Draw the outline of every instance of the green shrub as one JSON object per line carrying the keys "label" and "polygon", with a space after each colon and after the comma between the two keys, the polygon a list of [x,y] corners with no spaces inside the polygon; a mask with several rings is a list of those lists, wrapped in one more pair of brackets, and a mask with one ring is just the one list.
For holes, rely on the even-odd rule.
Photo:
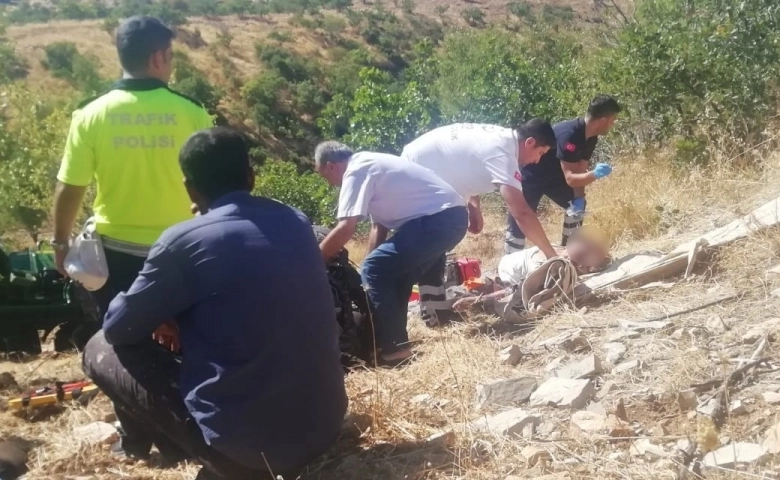
{"label": "green shrub", "polygon": [[485,25],[485,13],[478,7],[468,7],[462,11],[462,16],[467,23],[473,27],[480,27]]}
{"label": "green shrub", "polygon": [[314,224],[331,225],[334,221],[334,217],[337,194],[337,190],[333,189],[319,176],[311,172],[299,173],[295,165],[289,162],[282,162],[271,160],[258,169],[256,185],[253,193],[272,198],[297,208],[307,215]]}

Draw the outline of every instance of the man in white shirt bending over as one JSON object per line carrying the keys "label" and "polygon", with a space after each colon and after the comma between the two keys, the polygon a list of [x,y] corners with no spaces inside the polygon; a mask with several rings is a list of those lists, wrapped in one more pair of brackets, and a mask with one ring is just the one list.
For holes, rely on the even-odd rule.
{"label": "man in white shirt bending over", "polygon": [[[315,169],[330,185],[341,187],[338,204],[338,223],[319,245],[323,256],[327,260],[343,247],[354,234],[358,221],[369,216],[373,225],[369,243],[369,252],[362,265],[361,277],[372,308],[373,320],[378,346],[381,350],[380,361],[387,365],[396,365],[412,357],[406,327],[409,298],[414,284],[418,279],[422,282],[432,275],[437,276],[445,264],[447,251],[455,247],[464,238],[468,224],[468,212],[464,201],[456,191],[430,170],[387,154],[368,152],[353,153],[349,147],[333,140],[317,145],[315,152]],[[394,234],[387,240],[388,230],[395,230]]]}
{"label": "man in white shirt bending over", "polygon": [[[547,259],[557,256],[535,212],[527,203],[522,192],[520,168],[525,165],[537,163],[546,152],[556,145],[555,133],[549,121],[536,118],[529,121],[515,129],[485,124],[458,123],[437,128],[417,138],[403,149],[401,157],[430,169],[455,189],[467,203],[469,218],[468,232],[476,234],[482,231],[483,223],[479,195],[489,193],[498,189],[506,204],[510,213],[525,234],[541,251]],[[437,280],[431,275],[431,283],[420,281],[421,314],[427,325],[434,326],[445,320],[451,313],[443,282],[444,266]]]}

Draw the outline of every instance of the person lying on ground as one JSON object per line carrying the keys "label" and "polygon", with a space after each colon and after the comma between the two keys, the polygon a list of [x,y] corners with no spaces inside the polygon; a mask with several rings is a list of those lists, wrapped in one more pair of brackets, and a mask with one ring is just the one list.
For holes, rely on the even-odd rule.
{"label": "person lying on ground", "polygon": [[[544,195],[565,210],[563,225],[561,245],[565,247],[572,231],[580,227],[586,210],[585,187],[609,175],[613,169],[609,164],[599,163],[589,171],[589,162],[601,135],[606,135],[612,128],[622,107],[612,96],[600,95],[592,99],[588,107],[586,116],[558,123],[553,127],[557,145],[544,155],[538,163],[526,165],[521,170],[523,195],[531,208],[535,213]],[[508,215],[505,248],[506,254],[525,249],[525,234],[512,215]]]}
{"label": "person lying on ground", "polygon": [[[534,247],[505,255],[501,259],[497,268],[498,278],[486,278],[483,283],[486,287],[479,294],[459,299],[452,304],[452,310],[456,312],[463,312],[473,308],[484,307],[498,299],[503,298],[511,294],[531,273],[544,265],[547,259],[538,247]],[[571,234],[568,244],[564,247],[555,247],[557,256],[568,259],[577,270],[578,274],[583,275],[599,271],[606,267],[610,260],[609,252],[605,242],[594,236],[586,234],[579,229]]]}
{"label": "person lying on ground", "polygon": [[[555,144],[555,136],[550,122],[540,119],[533,119],[516,128],[506,128],[494,125],[460,123],[440,127],[424,134],[405,146],[401,154],[402,158],[430,169],[455,189],[467,203],[469,214],[469,233],[478,234],[483,230],[480,195],[498,190],[506,203],[509,213],[549,259],[556,255],[534,210],[529,207],[522,193],[520,167],[535,163]],[[443,267],[436,278],[432,277],[433,283],[421,282],[419,286],[421,315],[427,325],[433,327],[448,320]]]}
{"label": "person lying on ground", "polygon": [[[315,169],[330,185],[340,187],[337,218],[338,223],[320,244],[323,259],[329,259],[343,247],[354,234],[359,221],[369,216],[373,225],[369,240],[368,253],[362,264],[361,276],[372,308],[373,318],[381,362],[394,366],[409,359],[413,354],[408,345],[407,321],[408,303],[414,283],[420,278],[424,283],[428,275],[436,275],[445,268],[447,251],[455,247],[465,236],[468,223],[468,213],[463,200],[450,186],[428,169],[391,155],[371,152],[354,153],[348,146],[330,140],[317,145],[315,152]],[[391,238],[387,238],[388,230],[396,230]]]}
{"label": "person lying on ground", "polygon": [[[251,196],[254,180],[246,142],[239,133],[223,127],[195,132],[182,147],[180,161],[187,191],[201,214],[165,230],[151,249],[143,268],[128,291],[120,293],[109,306],[102,332],[95,335],[84,349],[84,371],[113,402],[124,429],[132,425],[135,431],[116,447],[131,458],[147,458],[153,443],[168,462],[194,458],[204,465],[196,479],[271,479],[270,472],[294,479],[299,470],[325,452],[337,439],[348,404],[340,358],[335,310],[326,272],[309,219],[296,209],[268,198]],[[166,348],[152,340],[152,333],[165,324],[170,326]],[[174,354],[180,344],[181,358]]]}

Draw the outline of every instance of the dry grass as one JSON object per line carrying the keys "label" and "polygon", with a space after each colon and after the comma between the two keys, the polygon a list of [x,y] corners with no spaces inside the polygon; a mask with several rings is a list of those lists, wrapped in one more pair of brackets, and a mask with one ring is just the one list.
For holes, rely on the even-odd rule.
{"label": "dry grass", "polygon": [[[304,479],[470,479],[539,478],[544,474],[554,474],[548,478],[673,479],[679,458],[673,454],[676,439],[696,437],[699,420],[679,411],[674,394],[688,385],[731,372],[740,358],[748,358],[756,347],[741,342],[742,335],[753,325],[780,312],[780,300],[768,293],[780,287],[780,275],[770,276],[764,271],[780,262],[780,229],[775,229],[724,249],[709,268],[701,269],[694,278],[668,289],[633,291],[602,305],[590,305],[588,310],[563,310],[546,318],[529,331],[511,331],[485,317],[476,317],[450,328],[429,330],[414,318],[410,322],[411,337],[416,343],[417,361],[404,369],[355,372],[347,377],[351,413],[357,415],[362,434],[346,434],[330,453],[314,464]],[[629,340],[624,360],[642,359],[647,367],[618,374],[603,373],[599,384],[612,380],[618,387],[600,401],[609,412],[621,398],[637,437],[650,438],[669,452],[669,458],[653,459],[627,453],[632,442],[584,441],[573,436],[569,428],[570,411],[547,408],[531,408],[544,421],[533,438],[509,439],[472,431],[464,425],[469,421],[500,410],[478,411],[475,406],[475,386],[487,380],[522,376],[545,377],[545,367],[558,358],[563,364],[577,356],[556,348],[538,348],[539,341],[579,328],[594,352],[604,358],[604,344],[620,319],[641,320],[682,310],[728,292],[739,292],[742,299],[672,318],[674,329]],[[780,156],[769,157],[764,172],[733,172],[721,167],[679,179],[661,159],[618,164],[614,176],[589,190],[589,201],[594,214],[588,221],[608,232],[616,249],[624,252],[637,247],[666,249],[703,230],[722,224],[779,193],[777,187]],[[104,446],[81,445],[72,435],[73,427],[101,419],[111,411],[104,397],[85,407],[68,407],[39,422],[2,413],[2,435],[20,437],[33,443],[30,479],[64,479],[79,475],[102,480],[123,478],[176,480],[192,478],[198,468],[192,464],[164,471],[142,463],[130,465],[110,460]],[[764,404],[761,394],[768,387],[758,384],[732,394],[750,409],[747,415],[731,418],[719,435],[735,441],[761,442],[779,407]],[[23,363],[2,362],[0,371],[11,371],[22,386],[47,378],[68,380],[82,377],[76,356],[49,355]],[[500,254],[504,216],[495,210],[488,218],[486,234],[466,238],[457,253],[481,258],[489,267]],[[549,450],[554,459],[545,469],[527,467],[521,450],[532,444]],[[496,352],[514,342],[527,353],[517,367],[499,365]],[[542,214],[551,236],[556,236],[561,213],[554,208]],[[775,457],[768,465],[750,472],[755,475],[780,466]],[[658,217],[657,206],[680,212],[670,217]],[[762,355],[776,358],[780,351],[772,342]],[[758,478],[721,471],[718,478]],[[427,441],[432,434],[451,431],[444,440]],[[730,330],[718,330],[715,315],[722,319]],[[434,400],[420,403],[415,396],[428,393]],[[353,244],[352,257],[361,257],[360,243]],[[760,377],[780,384],[778,373]]]}

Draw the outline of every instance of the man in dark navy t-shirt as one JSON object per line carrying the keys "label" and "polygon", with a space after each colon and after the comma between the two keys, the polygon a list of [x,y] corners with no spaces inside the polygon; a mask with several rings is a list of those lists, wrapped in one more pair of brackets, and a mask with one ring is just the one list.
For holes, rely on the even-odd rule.
{"label": "man in dark navy t-shirt", "polygon": [[[335,307],[324,263],[309,219],[297,209],[268,198],[251,196],[254,179],[245,140],[236,132],[221,127],[195,132],[181,148],[180,163],[189,195],[201,215],[168,228],[153,245],[144,265],[131,287],[111,301],[102,329],[84,348],[85,372],[113,402],[118,417],[135,430],[123,434],[120,447],[127,457],[146,458],[153,443],[168,461],[194,458],[204,465],[197,480],[230,478],[236,480],[273,478],[269,472],[293,479],[304,466],[324,453],[338,437],[348,404],[340,355]],[[153,343],[153,335],[169,349]],[[180,345],[181,357],[170,353]]]}
{"label": "man in dark navy t-shirt", "polygon": [[[566,210],[561,245],[565,247],[569,235],[577,228],[581,226],[586,204],[584,191],[586,186],[597,180],[605,177],[611,173],[611,166],[604,163],[597,164],[594,169],[589,171],[589,163],[598,141],[598,137],[609,132],[621,110],[620,104],[612,97],[600,94],[591,101],[585,117],[564,121],[554,125],[557,147],[549,150],[538,163],[524,166],[521,171],[523,194],[530,207],[536,211],[543,196],[547,197]],[[505,253],[511,253],[525,249],[525,236],[512,217],[507,216],[508,226],[505,239]]]}

